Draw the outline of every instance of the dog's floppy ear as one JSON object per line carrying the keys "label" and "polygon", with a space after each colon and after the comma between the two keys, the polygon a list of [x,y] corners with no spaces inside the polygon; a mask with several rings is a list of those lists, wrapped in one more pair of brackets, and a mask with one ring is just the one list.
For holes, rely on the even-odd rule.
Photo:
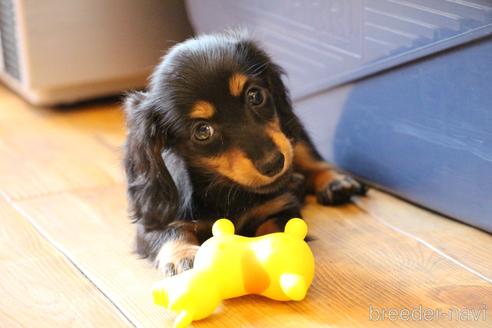
{"label": "dog's floppy ear", "polygon": [[291,138],[297,139],[296,138],[300,132],[299,129],[300,124],[296,115],[294,114],[288,90],[283,83],[281,76],[285,74],[281,67],[274,63],[269,63],[269,64],[266,70],[266,77],[269,85],[269,89],[271,90],[276,109],[279,115],[281,125],[284,132]]}
{"label": "dog's floppy ear", "polygon": [[285,74],[283,69],[278,65],[274,63],[270,63],[266,71],[267,73],[267,79],[269,84],[270,90],[273,90],[273,95],[274,101],[278,111],[282,113],[288,112],[292,112],[292,107],[288,91],[283,82],[281,76]]}
{"label": "dog's floppy ear", "polygon": [[[182,198],[192,193],[185,188],[191,188],[186,182],[185,177],[179,177],[175,176],[183,174],[184,166],[176,155],[169,150],[165,151],[166,133],[166,126],[152,102],[144,92],[135,92],[128,95],[125,102],[125,108],[128,132],[125,150],[124,166],[126,170],[131,214],[134,221],[142,223],[147,230],[162,229],[168,223],[176,218],[187,204]],[[164,151],[167,152],[171,174],[162,155]],[[180,181],[177,185],[176,181]]]}

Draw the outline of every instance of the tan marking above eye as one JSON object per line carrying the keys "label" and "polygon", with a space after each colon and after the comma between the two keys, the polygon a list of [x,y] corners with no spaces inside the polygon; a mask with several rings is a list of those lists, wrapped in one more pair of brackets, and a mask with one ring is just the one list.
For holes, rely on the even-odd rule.
{"label": "tan marking above eye", "polygon": [[239,73],[235,73],[230,77],[229,82],[229,90],[231,95],[235,97],[237,97],[241,95],[244,86],[247,80],[247,76],[243,74]]}
{"label": "tan marking above eye", "polygon": [[200,119],[207,119],[211,118],[214,114],[215,113],[215,109],[213,105],[209,102],[208,101],[198,100],[193,106],[190,115],[191,118]]}

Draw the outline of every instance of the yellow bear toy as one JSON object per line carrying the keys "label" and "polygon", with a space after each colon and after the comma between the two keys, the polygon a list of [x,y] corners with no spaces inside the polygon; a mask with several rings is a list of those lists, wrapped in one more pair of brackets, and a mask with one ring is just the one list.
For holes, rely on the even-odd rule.
{"label": "yellow bear toy", "polygon": [[212,314],[222,300],[237,297],[248,294],[259,294],[278,301],[303,300],[314,277],[314,257],[308,245],[304,240],[307,233],[307,225],[302,219],[290,219],[285,227],[285,231],[252,238],[235,235],[233,223],[226,219],[221,219],[215,222],[212,228],[213,236],[200,247],[196,255],[193,268],[178,275],[165,279],[157,284],[153,291],[154,303],[161,305],[177,313],[174,323],[175,328],[187,327],[192,321],[202,319]]}

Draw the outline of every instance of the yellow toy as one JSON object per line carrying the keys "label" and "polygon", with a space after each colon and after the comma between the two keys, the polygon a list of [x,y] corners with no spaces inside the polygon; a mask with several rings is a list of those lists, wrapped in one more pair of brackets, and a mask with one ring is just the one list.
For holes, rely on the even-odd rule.
{"label": "yellow toy", "polygon": [[153,290],[154,303],[161,305],[177,313],[174,323],[174,327],[179,328],[187,327],[192,321],[202,319],[212,314],[222,300],[237,297],[248,294],[259,294],[278,301],[303,300],[314,276],[314,257],[308,245],[304,240],[307,233],[307,225],[302,219],[290,219],[285,227],[285,231],[252,238],[235,235],[233,223],[226,219],[219,219],[212,227],[213,237],[208,240],[199,248],[194,261],[194,268],[159,282]]}

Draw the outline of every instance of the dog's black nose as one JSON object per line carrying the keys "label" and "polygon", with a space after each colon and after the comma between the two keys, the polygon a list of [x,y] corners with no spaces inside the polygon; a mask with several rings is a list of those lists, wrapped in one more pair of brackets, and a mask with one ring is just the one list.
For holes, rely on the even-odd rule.
{"label": "dog's black nose", "polygon": [[275,152],[273,155],[269,156],[261,160],[255,161],[255,165],[259,172],[263,175],[267,176],[272,177],[279,173],[283,169],[285,160],[283,154],[279,152]]}

